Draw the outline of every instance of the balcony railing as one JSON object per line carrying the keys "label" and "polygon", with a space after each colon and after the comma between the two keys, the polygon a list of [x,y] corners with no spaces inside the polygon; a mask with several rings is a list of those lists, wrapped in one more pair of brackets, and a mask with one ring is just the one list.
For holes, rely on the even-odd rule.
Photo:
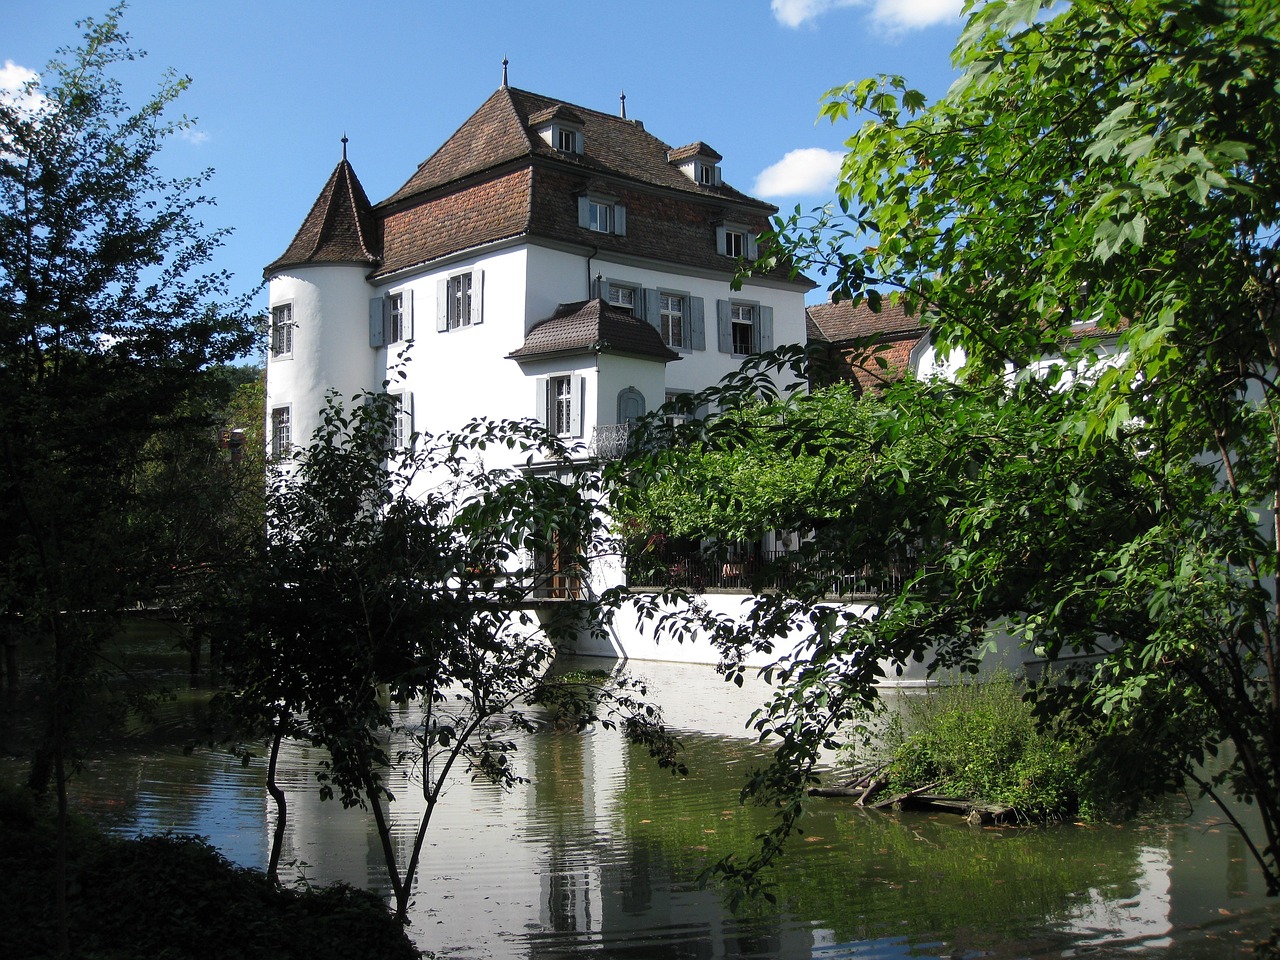
{"label": "balcony railing", "polygon": [[628,422],[620,424],[602,424],[594,427],[588,450],[590,456],[599,460],[618,460],[627,450],[631,426]]}
{"label": "balcony railing", "polygon": [[895,561],[849,569],[821,557],[785,551],[759,552],[744,557],[722,556],[703,550],[677,551],[647,547],[630,551],[626,556],[627,586],[637,590],[675,588],[697,592],[716,591],[742,592],[776,590],[789,591],[799,588],[835,597],[871,598],[899,591],[909,568],[909,561]]}

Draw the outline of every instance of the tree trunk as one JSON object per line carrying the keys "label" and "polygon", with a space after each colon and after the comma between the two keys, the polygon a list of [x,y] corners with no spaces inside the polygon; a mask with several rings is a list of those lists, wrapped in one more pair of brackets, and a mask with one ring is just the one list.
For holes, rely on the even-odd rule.
{"label": "tree trunk", "polygon": [[272,840],[272,845],[267,873],[269,880],[274,884],[279,884],[278,870],[287,818],[287,802],[285,793],[279,786],[276,779],[278,757],[283,735],[283,720],[278,718],[274,729],[268,771],[267,789],[277,807],[277,817]]}

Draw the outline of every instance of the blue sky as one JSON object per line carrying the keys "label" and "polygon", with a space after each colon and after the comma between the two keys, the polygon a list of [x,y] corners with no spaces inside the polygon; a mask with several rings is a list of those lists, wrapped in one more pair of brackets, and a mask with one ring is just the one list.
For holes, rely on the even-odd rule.
{"label": "blue sky", "polygon": [[[348,156],[373,202],[389,196],[501,83],[501,60],[508,57],[510,85],[612,113],[625,89],[628,115],[673,147],[701,139],[722,154],[725,181],[783,208],[817,206],[829,199],[839,149],[853,128],[815,121],[822,92],[845,82],[882,73],[900,73],[933,100],[951,84],[950,51],[961,26],[960,0],[364,0],[133,0],[123,19],[135,47],[149,54],[123,77],[132,103],[139,103],[169,66],[194,81],[178,107],[198,124],[162,154],[165,172],[186,173],[212,166],[218,206],[205,216],[207,225],[233,228],[218,264],[234,273],[237,291],[253,289],[261,280],[261,268],[284,250],[341,155],[340,137],[349,136]],[[11,0],[0,39],[0,87],[18,82],[79,37],[75,20],[104,14],[110,0]]]}

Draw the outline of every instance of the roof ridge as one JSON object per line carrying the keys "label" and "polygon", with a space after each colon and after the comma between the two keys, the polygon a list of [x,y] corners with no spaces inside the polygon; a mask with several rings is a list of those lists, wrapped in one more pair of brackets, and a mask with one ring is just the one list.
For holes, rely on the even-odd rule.
{"label": "roof ridge", "polygon": [[[508,89],[512,92],[544,101],[549,105],[558,105],[592,114],[603,119],[630,125],[647,133],[642,121],[635,118],[626,117],[589,107],[566,100],[549,96],[520,88],[512,87]],[[652,134],[648,133],[654,140],[661,140]]]}

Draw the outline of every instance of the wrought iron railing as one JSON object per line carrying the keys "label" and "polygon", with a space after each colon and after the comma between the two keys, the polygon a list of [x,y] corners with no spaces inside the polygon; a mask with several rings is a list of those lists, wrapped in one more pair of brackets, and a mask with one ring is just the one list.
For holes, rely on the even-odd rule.
{"label": "wrought iron railing", "polygon": [[631,428],[630,422],[620,424],[602,424],[594,427],[588,450],[590,456],[602,460],[615,460],[621,458],[627,450]]}

